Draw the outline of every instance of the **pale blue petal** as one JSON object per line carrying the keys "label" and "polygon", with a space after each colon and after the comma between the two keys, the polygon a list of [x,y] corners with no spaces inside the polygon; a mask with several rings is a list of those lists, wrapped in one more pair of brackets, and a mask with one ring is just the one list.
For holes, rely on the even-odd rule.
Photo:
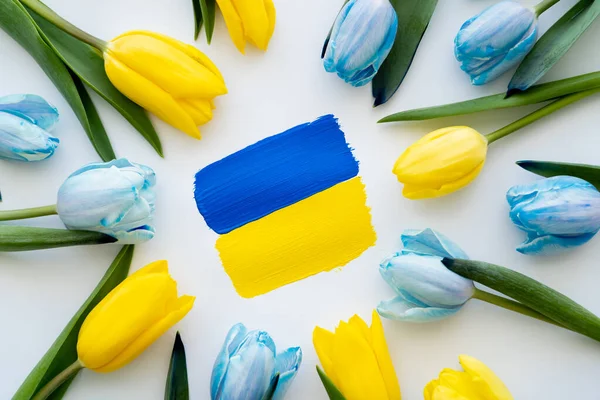
{"label": "pale blue petal", "polygon": [[456,244],[444,235],[432,229],[428,228],[423,230],[405,230],[401,236],[401,240],[404,246],[404,250],[444,257],[468,259],[467,254]]}
{"label": "pale blue petal", "polygon": [[530,235],[527,240],[527,241],[517,247],[517,251],[523,254],[530,255],[551,255],[559,253],[564,250],[582,245],[589,241],[597,232],[590,233],[571,237],[546,235],[542,236]]}
{"label": "pale blue petal", "polygon": [[302,351],[300,347],[287,348],[283,353],[277,354],[275,372],[279,374],[279,378],[277,386],[273,396],[271,400],[283,400],[285,395],[297,373],[302,361]]}
{"label": "pale blue petal", "polygon": [[38,126],[32,123],[27,120],[6,112],[0,112],[0,158],[21,161],[38,161],[46,159],[53,155],[60,141]]}
{"label": "pale blue petal", "polygon": [[472,297],[474,290],[474,285],[471,281],[462,277],[447,269],[441,262],[441,258],[434,256],[426,256],[414,254],[408,254],[389,258],[383,261],[380,266],[380,272],[385,281],[398,293],[409,293],[413,298],[430,306],[448,307],[462,304]]}
{"label": "pale blue petal", "polygon": [[448,308],[422,306],[421,304],[414,304],[399,296],[390,300],[380,302],[377,308],[377,312],[384,318],[406,322],[410,322],[419,323],[435,321],[443,319],[452,315],[459,311],[462,307],[462,305]]}
{"label": "pale blue petal", "polygon": [[337,40],[341,27],[348,15],[357,0],[349,0],[343,7],[336,18],[334,22],[329,40],[325,54],[323,59],[324,67],[327,72],[336,72],[336,66]]}
{"label": "pale blue petal", "polygon": [[118,240],[119,244],[139,244],[150,240],[154,238],[155,232],[154,228],[150,226],[142,226],[128,231],[121,230],[119,231],[108,231],[102,232],[110,235],[114,237]]}
{"label": "pale blue petal", "polygon": [[59,118],[59,114],[57,109],[40,96],[31,94],[16,94],[0,97],[0,111],[12,114],[27,121],[36,125],[42,129],[48,131],[52,130]]}
{"label": "pale blue petal", "polygon": [[247,334],[247,329],[242,323],[238,323],[231,328],[228,333],[221,349],[214,364],[211,377],[211,387],[210,391],[212,400],[217,399],[217,395],[224,379],[227,369],[229,363],[229,359],[235,352]]}
{"label": "pale blue petal", "polygon": [[268,390],[273,372],[275,368],[275,346],[271,338],[266,332],[258,331],[253,331],[248,333],[236,352],[230,357],[228,367],[220,391],[217,395],[217,400],[262,400],[263,396]]}

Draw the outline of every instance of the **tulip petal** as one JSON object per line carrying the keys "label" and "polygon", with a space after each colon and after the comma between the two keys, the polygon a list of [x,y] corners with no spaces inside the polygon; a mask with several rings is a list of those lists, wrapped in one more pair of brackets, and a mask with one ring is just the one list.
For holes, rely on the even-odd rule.
{"label": "tulip petal", "polygon": [[232,0],[217,0],[218,5],[224,18],[229,33],[237,49],[243,54],[245,53],[245,43],[244,28],[240,17],[237,12]]}
{"label": "tulip petal", "polygon": [[276,360],[275,373],[279,373],[279,378],[272,400],[283,400],[288,389],[296,375],[302,361],[302,352],[299,347],[287,348],[284,352],[277,355]]}
{"label": "tulip petal", "polygon": [[401,238],[404,248],[403,250],[407,250],[411,252],[415,252],[428,254],[441,257],[468,259],[468,255],[456,244],[444,235],[432,229],[428,228],[423,230],[406,230],[402,233]]}
{"label": "tulip petal", "polygon": [[29,122],[36,125],[42,129],[48,132],[53,129],[59,118],[59,114],[57,109],[40,96],[31,94],[16,94],[0,97],[0,111],[12,114]]}
{"label": "tulip petal", "polygon": [[110,80],[117,89],[130,99],[155,115],[170,125],[182,131],[192,137],[200,139],[201,136],[193,120],[181,107],[171,95],[144,77],[140,75],[113,57],[109,53],[105,53],[105,70]]}
{"label": "tulip petal", "polygon": [[134,280],[126,280],[114,290],[109,293],[90,313],[83,324],[80,332],[77,347],[79,358],[86,367],[94,370],[101,369],[109,365],[122,355],[130,345],[145,335],[148,330],[168,315],[171,310],[167,309],[167,305],[177,300],[177,293],[176,282],[167,274],[155,274],[138,275]]}
{"label": "tulip petal", "polygon": [[432,395],[431,399],[434,400],[487,400],[482,398],[472,398],[466,397],[452,389],[440,385],[435,388]]}
{"label": "tulip petal", "polygon": [[269,23],[269,27],[267,32],[267,36],[270,40],[274,32],[276,21],[276,10],[274,5],[273,0],[264,0],[264,4],[268,19]]}
{"label": "tulip petal", "polygon": [[337,46],[333,38],[337,38],[340,32],[341,27],[348,16],[352,8],[355,4],[357,0],[349,0],[342,8],[338,14],[336,18],[332,27],[327,46],[325,53],[323,57],[324,67],[327,72],[336,72],[337,56]]}
{"label": "tulip petal", "polygon": [[222,78],[180,49],[171,45],[174,39],[165,43],[162,37],[154,37],[143,33],[127,34],[110,42],[105,53],[105,61],[107,55],[117,60],[131,70],[142,76],[175,98],[200,98],[211,99],[219,95],[227,94],[227,90]]}
{"label": "tulip petal", "polygon": [[269,33],[271,30],[271,20],[266,10],[264,0],[231,0],[242,22],[244,31],[244,35],[247,40],[263,51],[267,50],[268,45],[270,38]]}
{"label": "tulip petal", "polygon": [[104,373],[113,371],[120,368],[130,362],[138,356],[169,329],[182,319],[192,308],[196,297],[184,295],[180,297],[171,305],[167,315],[150,327],[139,336],[122,352],[108,364],[94,371]]}
{"label": "tulip petal", "polygon": [[354,330],[346,323],[342,321],[336,329],[333,346],[332,359],[340,386],[337,386],[348,400],[381,399],[387,399],[387,392],[386,385],[381,375],[375,354],[365,339]]}
{"label": "tulip petal", "polygon": [[480,361],[472,357],[465,355],[459,355],[459,361],[464,370],[475,380],[480,380],[486,384],[487,388],[489,388],[489,395],[483,398],[492,398],[496,400],[515,400],[505,385],[492,370]]}
{"label": "tulip petal", "polygon": [[474,400],[481,399],[483,400],[487,398],[488,393],[484,393],[480,392],[480,385],[473,380],[472,376],[465,372],[453,370],[446,367],[439,375],[439,385],[452,390],[468,399],[472,399]]}
{"label": "tulip petal", "polygon": [[211,386],[210,388],[212,400],[217,398],[217,394],[221,392],[222,383],[226,374],[230,357],[234,354],[245,337],[247,333],[247,329],[242,323],[238,323],[229,330],[223,345],[215,361],[212,372],[211,379]]}
{"label": "tulip petal", "polygon": [[351,328],[355,330],[355,332],[362,336],[366,340],[368,344],[372,346],[372,335],[370,329],[364,320],[357,315],[353,315],[349,320],[348,323]]}
{"label": "tulip petal", "polygon": [[418,323],[436,321],[449,317],[459,311],[462,307],[461,305],[449,308],[431,307],[421,304],[411,302],[400,296],[398,296],[390,300],[380,302],[377,308],[377,312],[383,317],[389,319],[406,322],[411,322]]}
{"label": "tulip petal", "polygon": [[38,161],[46,159],[52,156],[60,141],[38,126],[21,117],[8,112],[0,112],[0,158],[21,161]]}
{"label": "tulip petal", "polygon": [[439,379],[435,379],[431,381],[424,387],[423,396],[424,394],[424,400],[432,400],[433,398],[433,394],[435,390],[439,384]]}
{"label": "tulip petal", "polygon": [[237,350],[229,359],[229,363],[225,377],[221,387],[221,391],[217,395],[217,399],[240,400],[261,400],[263,396],[267,391],[270,386],[271,380],[275,366],[275,346],[270,336],[266,332],[258,331],[251,331],[246,336]]}
{"label": "tulip petal", "polygon": [[405,183],[402,194],[407,198],[413,200],[440,197],[454,192],[466,186],[474,180],[480,173],[485,163],[481,163],[481,164],[461,178],[452,182],[446,183],[439,187],[428,187]]}
{"label": "tulip petal", "polygon": [[333,355],[333,351],[334,333],[317,326],[313,331],[313,344],[321,364],[326,374],[339,389],[340,383],[336,375],[332,359]]}
{"label": "tulip petal", "polygon": [[562,236],[544,235],[546,236],[538,236],[534,234],[529,235],[527,240],[516,248],[517,251],[523,254],[530,255],[551,255],[559,253],[563,250],[579,246],[587,242],[594,237],[597,232],[585,234],[570,237]]}
{"label": "tulip petal", "polygon": [[199,126],[204,124],[208,122],[212,119],[212,109],[209,102],[204,100],[183,99],[185,100],[178,100],[178,104],[184,109],[186,113],[191,116],[195,124]]}
{"label": "tulip petal", "polygon": [[169,274],[168,267],[168,260],[158,260],[151,263],[131,274],[128,278],[129,281],[136,278],[146,275],[153,274]]}
{"label": "tulip petal", "polygon": [[142,225],[130,230],[125,231],[125,230],[114,232],[104,232],[116,238],[120,244],[137,244],[145,242],[150,240],[154,238],[155,234],[154,228],[148,225]]}
{"label": "tulip petal", "polygon": [[376,311],[372,311],[371,333],[372,337],[372,347],[376,357],[382,377],[385,383],[388,396],[387,400],[401,400],[401,394],[397,376],[389,352],[381,320]]}

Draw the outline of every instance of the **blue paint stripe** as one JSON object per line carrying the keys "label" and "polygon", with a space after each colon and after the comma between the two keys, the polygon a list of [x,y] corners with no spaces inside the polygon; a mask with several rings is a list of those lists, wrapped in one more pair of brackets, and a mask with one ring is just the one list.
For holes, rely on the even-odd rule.
{"label": "blue paint stripe", "polygon": [[354,158],[334,115],[326,115],[313,122],[297,126],[279,134],[264,139],[202,169],[196,174],[195,185],[195,197],[197,206],[209,227],[220,234],[224,234],[282,208],[290,205],[358,175],[358,163]]}

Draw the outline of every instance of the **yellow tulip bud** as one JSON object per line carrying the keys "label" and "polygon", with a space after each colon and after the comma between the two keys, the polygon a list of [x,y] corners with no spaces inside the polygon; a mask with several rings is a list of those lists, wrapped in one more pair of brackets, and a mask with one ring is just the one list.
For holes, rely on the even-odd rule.
{"label": "yellow tulip bud", "polygon": [[275,8],[272,0],[217,0],[220,9],[231,37],[234,43],[240,52],[244,53],[245,43],[250,42],[261,50],[266,51],[271,37],[275,28],[276,14]]}
{"label": "yellow tulip bud", "polygon": [[197,127],[212,119],[212,99],[220,95],[226,94],[227,90],[221,73],[208,57],[193,46],[185,44],[170,37],[147,31],[131,31],[117,37],[108,43],[104,55],[106,74],[117,89],[130,99],[174,127],[197,139],[202,138]]}
{"label": "yellow tulip bud", "polygon": [[111,372],[125,365],[142,353],[145,349],[189,312],[196,298],[186,295],[178,297],[176,283],[169,274],[167,261],[162,260],[150,264],[131,275],[114,289],[89,313],[80,330],[77,345],[77,351],[80,364],[89,369],[99,372]]}
{"label": "yellow tulip bud", "polygon": [[443,369],[438,378],[428,383],[424,390],[424,400],[465,400],[469,399],[502,400],[515,400],[502,381],[495,375],[493,371],[480,361],[472,357],[465,355],[460,355],[459,360],[465,372],[448,369]]}
{"label": "yellow tulip bud", "polygon": [[317,326],[313,332],[313,343],[320,361],[326,374],[341,392],[347,400],[362,400],[366,399],[381,400],[401,400],[400,389],[396,375],[388,350],[381,321],[378,315],[374,310],[370,329],[359,316],[355,315],[347,322],[341,321],[334,333]]}
{"label": "yellow tulip bud", "polygon": [[426,135],[412,145],[399,157],[394,166],[393,171],[400,182],[404,184],[403,195],[410,199],[420,199],[438,197],[454,192],[466,186],[477,177],[483,167],[486,158],[488,142],[486,138],[475,130],[465,126],[456,126],[436,130]]}

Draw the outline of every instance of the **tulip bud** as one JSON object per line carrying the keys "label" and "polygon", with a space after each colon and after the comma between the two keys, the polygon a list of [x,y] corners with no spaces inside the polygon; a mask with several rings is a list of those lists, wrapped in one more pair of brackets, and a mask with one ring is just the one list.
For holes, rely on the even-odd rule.
{"label": "tulip bud", "polygon": [[521,62],[534,45],[537,37],[537,18],[533,10],[512,1],[503,1],[486,9],[463,24],[455,39],[455,57],[461,64],[461,69],[471,76],[471,82],[475,85],[481,85],[493,80]]}
{"label": "tulip bud", "polygon": [[[231,328],[214,365],[211,378],[211,400],[261,400],[265,398],[271,398],[275,400],[283,399],[296,374],[302,360],[302,352],[299,347],[289,348],[276,355],[276,346],[267,332],[257,330],[248,332],[243,324],[239,323]],[[272,397],[266,397],[270,393]]]}
{"label": "tulip bud", "polygon": [[117,89],[133,101],[174,127],[197,139],[202,138],[197,127],[212,119],[212,98],[228,93],[221,73],[208,57],[194,47],[163,35],[146,31],[132,31],[119,36],[108,43],[104,54],[106,74]]}
{"label": "tulip bud", "polygon": [[114,371],[133,360],[165,332],[184,317],[192,308],[195,298],[187,295],[178,297],[177,284],[169,274],[167,261],[162,260],[150,264],[131,275],[114,289],[88,314],[80,330],[77,343],[77,352],[80,364],[84,367],[102,373]]}
{"label": "tulip bud", "polygon": [[569,176],[558,176],[536,181],[530,184],[514,186],[507,193],[507,200],[510,206],[510,218],[516,226],[527,233],[528,237],[524,243],[517,247],[517,251],[526,254],[552,253],[563,249],[575,247],[588,242],[600,229],[600,192],[591,184],[581,179]]}
{"label": "tulip bud", "polygon": [[344,6],[338,15],[333,26],[324,54],[324,67],[327,72],[334,72],[345,81],[356,87],[365,85],[372,80],[388,55],[395,41],[398,24],[398,19],[394,9],[388,0],[350,0]]}
{"label": "tulip bud", "polygon": [[404,184],[403,195],[410,199],[418,199],[440,197],[458,190],[466,186],[477,177],[483,167],[487,152],[487,141],[485,137],[473,129],[465,126],[455,126],[436,130],[426,135],[405,150],[395,163],[393,170],[399,181]]}
{"label": "tulip bud", "polygon": [[51,157],[59,143],[59,139],[49,134],[58,120],[58,110],[37,95],[26,94],[5,96],[0,98],[0,158],[21,161],[39,161]]}
{"label": "tulip bud", "polygon": [[250,42],[260,49],[266,51],[270,40],[274,31],[276,19],[276,11],[272,0],[217,0],[218,5],[224,18],[227,28],[234,43],[238,50],[243,54],[245,50],[245,43]]}
{"label": "tulip bud", "polygon": [[464,372],[446,368],[440,373],[439,378],[431,381],[424,389],[424,400],[451,399],[467,399],[506,400],[515,400],[504,384],[491,369],[481,362],[473,357],[465,355],[460,355],[459,360]]}
{"label": "tulip bud", "polygon": [[456,313],[474,294],[475,288],[472,281],[464,278],[446,268],[441,262],[444,257],[468,259],[466,254],[455,244],[443,235],[431,229],[426,229],[422,231],[408,230],[400,236],[404,246],[403,250],[384,260],[380,265],[380,272],[383,278],[396,292],[398,296],[390,300],[381,302],[377,308],[378,313],[386,318],[411,322],[426,322],[441,319]]}
{"label": "tulip bud", "polygon": [[138,243],[152,239],[154,235],[154,229],[152,223],[155,208],[153,187],[155,183],[155,172],[150,168],[140,164],[132,163],[123,158],[105,163],[93,163],[81,168],[68,177],[59,189],[57,203],[57,211],[64,224],[70,229],[96,231],[110,235],[118,239],[120,243],[129,244]]}

